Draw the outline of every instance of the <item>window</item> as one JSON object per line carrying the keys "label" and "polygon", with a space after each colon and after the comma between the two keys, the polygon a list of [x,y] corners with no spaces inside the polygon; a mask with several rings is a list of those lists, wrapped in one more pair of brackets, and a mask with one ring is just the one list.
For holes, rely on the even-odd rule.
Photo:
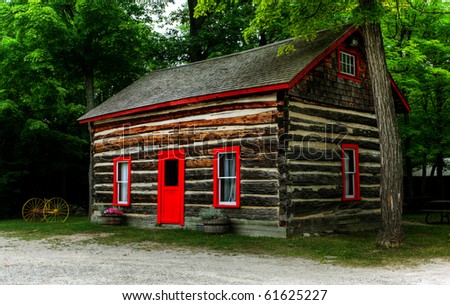
{"label": "window", "polygon": [[227,147],[227,148],[214,149],[214,164],[213,168],[214,180],[214,206],[219,207],[238,208],[240,205],[240,147]]}
{"label": "window", "polygon": [[114,181],[113,192],[113,205],[117,205],[126,206],[130,205],[130,187],[131,165],[131,158],[127,157],[122,158],[118,158],[114,159],[114,173],[113,177]]}
{"label": "window", "polygon": [[341,51],[340,54],[340,72],[346,74],[353,76],[356,76],[356,58],[354,55]]}
{"label": "window", "polygon": [[356,81],[360,81],[359,78],[358,61],[357,54],[358,53],[353,50],[349,50],[343,51],[344,50],[339,50],[338,71],[339,71],[338,75],[341,77],[352,80]]}
{"label": "window", "polygon": [[342,144],[342,154],[343,192],[343,200],[360,200],[360,191],[359,170],[359,166],[358,145],[352,144]]}

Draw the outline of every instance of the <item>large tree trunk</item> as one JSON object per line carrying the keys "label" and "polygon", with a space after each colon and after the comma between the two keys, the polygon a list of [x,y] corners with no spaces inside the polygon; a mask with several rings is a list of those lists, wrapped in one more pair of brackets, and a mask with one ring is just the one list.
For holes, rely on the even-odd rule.
{"label": "large tree trunk", "polygon": [[[381,178],[380,192],[381,200],[381,226],[377,240],[378,244],[388,247],[398,246],[403,240],[402,217],[403,193],[403,173],[402,166],[401,145],[397,123],[393,96],[385,58],[380,23],[367,23],[362,26],[365,40],[368,65],[371,79],[375,110],[380,134]],[[371,7],[375,0],[360,0],[360,5],[366,8]]]}
{"label": "large tree trunk", "polygon": [[197,18],[194,17],[195,8],[198,4],[198,0],[188,0],[189,17],[190,29],[191,43],[189,51],[188,49],[189,54],[190,62],[194,62],[204,60],[208,58],[209,54],[205,53],[203,49],[202,50],[202,45],[198,42],[196,38],[198,37],[199,32],[203,25],[207,17],[205,16],[201,16]]}
{"label": "large tree trunk", "polygon": [[[88,215],[90,220],[92,215],[94,202],[93,191],[94,184],[93,179],[93,144],[94,142],[91,123],[89,123],[88,127],[90,139],[90,158],[88,174],[89,192],[89,208]],[[89,67],[85,72],[85,91],[86,107],[86,111],[90,111],[95,107],[94,98],[94,74],[93,69]]]}

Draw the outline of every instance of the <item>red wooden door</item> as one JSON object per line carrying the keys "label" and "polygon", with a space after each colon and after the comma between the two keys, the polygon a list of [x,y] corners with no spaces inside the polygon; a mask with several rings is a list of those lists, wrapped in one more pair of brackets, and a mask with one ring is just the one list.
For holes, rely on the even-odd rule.
{"label": "red wooden door", "polygon": [[158,200],[157,223],[160,224],[176,224],[184,226],[184,171],[185,167],[184,162],[184,150],[168,150],[164,151],[160,151],[158,155]]}

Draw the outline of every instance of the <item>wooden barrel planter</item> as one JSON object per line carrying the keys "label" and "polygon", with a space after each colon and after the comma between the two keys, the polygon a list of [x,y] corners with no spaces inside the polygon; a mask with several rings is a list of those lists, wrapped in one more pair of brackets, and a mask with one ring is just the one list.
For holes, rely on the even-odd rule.
{"label": "wooden barrel planter", "polygon": [[122,223],[123,215],[113,214],[105,214],[99,217],[99,223],[104,226],[115,226],[122,225]]}
{"label": "wooden barrel planter", "polygon": [[228,232],[230,228],[230,223],[229,219],[212,219],[204,221],[204,227],[203,225],[204,233],[211,234],[223,234]]}

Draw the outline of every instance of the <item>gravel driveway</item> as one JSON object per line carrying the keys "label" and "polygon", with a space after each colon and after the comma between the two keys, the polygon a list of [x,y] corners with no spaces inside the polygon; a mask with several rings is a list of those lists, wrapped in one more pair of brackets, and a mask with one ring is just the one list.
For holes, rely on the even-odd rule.
{"label": "gravel driveway", "polygon": [[75,235],[57,239],[27,241],[6,237],[0,233],[0,283],[4,285],[9,284],[131,284],[139,285],[170,284],[289,284],[293,285],[318,284],[443,284],[450,285],[450,261],[437,260],[415,267],[351,268],[336,266],[332,264],[323,264],[300,258],[278,258],[266,256],[233,255],[177,249],[161,250],[161,246],[153,247],[147,245],[145,250],[139,249],[139,245],[127,246],[107,246],[85,241],[93,236]]}

